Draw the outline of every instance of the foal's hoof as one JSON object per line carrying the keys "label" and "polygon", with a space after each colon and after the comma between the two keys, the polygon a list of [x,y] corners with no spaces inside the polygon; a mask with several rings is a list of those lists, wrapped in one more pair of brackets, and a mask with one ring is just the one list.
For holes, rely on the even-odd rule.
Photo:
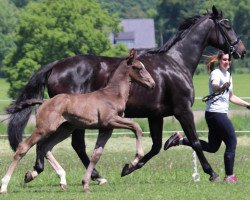
{"label": "foal's hoof", "polygon": [[129,164],[125,164],[125,165],[122,171],[121,176],[122,177],[127,175],[131,173],[135,170],[135,167],[129,167]]}
{"label": "foal's hoof", "polygon": [[210,176],[209,180],[212,182],[219,182],[220,180],[220,178],[218,174],[214,173]]}
{"label": "foal's hoof", "polygon": [[83,187],[83,191],[86,193],[89,193],[90,192],[89,187]]}
{"label": "foal's hoof", "polygon": [[7,194],[7,190],[3,191],[0,191],[0,194],[5,195]]}
{"label": "foal's hoof", "polygon": [[7,189],[2,189],[1,187],[0,194],[4,195],[7,194]]}
{"label": "foal's hoof", "polygon": [[67,185],[65,184],[60,184],[61,189],[65,191],[66,189],[67,191]]}
{"label": "foal's hoof", "polygon": [[33,180],[34,179],[32,175],[32,173],[33,172],[29,171],[25,174],[24,181],[26,183],[27,183]]}
{"label": "foal's hoof", "polygon": [[103,185],[108,183],[108,181],[104,178],[97,178],[96,181],[97,181],[99,185]]}

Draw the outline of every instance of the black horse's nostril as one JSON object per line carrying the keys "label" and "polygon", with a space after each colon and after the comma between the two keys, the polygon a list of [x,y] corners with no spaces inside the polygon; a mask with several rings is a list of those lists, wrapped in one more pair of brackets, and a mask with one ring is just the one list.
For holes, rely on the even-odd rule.
{"label": "black horse's nostril", "polygon": [[243,50],[241,55],[241,59],[243,59],[244,58],[246,54],[246,50]]}

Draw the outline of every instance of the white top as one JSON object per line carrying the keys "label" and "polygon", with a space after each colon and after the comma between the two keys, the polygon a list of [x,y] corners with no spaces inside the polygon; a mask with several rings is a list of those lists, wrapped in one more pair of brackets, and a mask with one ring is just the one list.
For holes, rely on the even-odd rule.
{"label": "white top", "polygon": [[224,72],[218,68],[214,70],[211,73],[209,80],[209,93],[211,94],[213,93],[212,86],[212,81],[215,80],[215,81],[220,87],[225,83],[230,81],[231,84],[228,91],[226,90],[223,94],[216,96],[212,99],[207,102],[206,111],[212,112],[227,113],[228,113],[229,107],[229,96],[230,92],[229,91],[232,91],[233,88],[232,77],[230,77],[230,73],[228,71]]}

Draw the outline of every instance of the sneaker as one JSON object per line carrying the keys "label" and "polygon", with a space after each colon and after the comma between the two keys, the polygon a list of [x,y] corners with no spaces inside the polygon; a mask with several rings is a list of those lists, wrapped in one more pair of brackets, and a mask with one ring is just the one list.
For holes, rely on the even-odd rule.
{"label": "sneaker", "polygon": [[220,176],[217,174],[212,175],[214,176],[210,176],[209,181],[214,182],[215,182],[215,183],[220,181]]}
{"label": "sneaker", "polygon": [[178,132],[174,133],[165,143],[164,146],[164,150],[166,150],[170,148],[170,147],[177,146],[179,145],[179,141],[183,138],[182,134]]}
{"label": "sneaker", "polygon": [[238,182],[238,178],[234,175],[229,175],[231,176],[227,176],[224,178],[224,182],[230,183],[234,183]]}

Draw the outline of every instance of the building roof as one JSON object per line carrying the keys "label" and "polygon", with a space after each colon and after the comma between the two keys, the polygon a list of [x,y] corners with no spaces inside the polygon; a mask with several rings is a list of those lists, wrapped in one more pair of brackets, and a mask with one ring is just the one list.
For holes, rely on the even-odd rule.
{"label": "building roof", "polygon": [[[145,49],[149,49],[154,48],[156,47],[155,36],[154,20],[152,19],[125,19],[119,24],[123,27],[123,31],[121,32],[116,36],[111,37],[112,40],[113,38],[113,43],[124,42],[126,45],[126,41],[130,41],[129,42],[128,48]],[[133,43],[130,42],[133,41]]]}

